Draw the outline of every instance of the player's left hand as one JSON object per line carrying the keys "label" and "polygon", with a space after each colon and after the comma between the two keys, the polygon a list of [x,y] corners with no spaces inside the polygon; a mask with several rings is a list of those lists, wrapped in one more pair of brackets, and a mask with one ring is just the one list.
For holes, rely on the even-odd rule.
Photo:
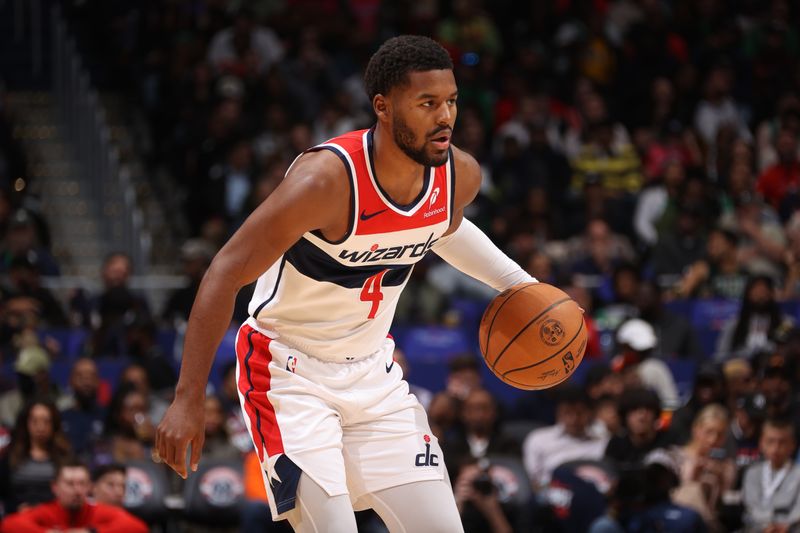
{"label": "player's left hand", "polygon": [[155,442],[152,459],[157,462],[164,462],[185,480],[188,475],[186,457],[188,448],[191,443],[191,457],[189,463],[192,472],[197,470],[204,442],[205,426],[205,414],[202,408],[203,400],[191,401],[176,397],[164,416],[156,431]]}

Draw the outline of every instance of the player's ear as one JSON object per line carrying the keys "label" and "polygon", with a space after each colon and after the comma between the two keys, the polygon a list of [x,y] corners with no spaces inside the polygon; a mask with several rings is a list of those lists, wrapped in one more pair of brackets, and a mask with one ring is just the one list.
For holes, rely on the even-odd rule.
{"label": "player's ear", "polygon": [[376,94],[373,99],[373,108],[378,120],[387,120],[389,113],[389,104],[387,99],[384,95],[380,94]]}

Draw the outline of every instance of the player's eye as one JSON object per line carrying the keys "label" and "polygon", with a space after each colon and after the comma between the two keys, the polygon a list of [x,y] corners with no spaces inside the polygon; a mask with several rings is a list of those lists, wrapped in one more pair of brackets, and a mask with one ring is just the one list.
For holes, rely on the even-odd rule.
{"label": "player's eye", "polygon": [[448,99],[447,102],[448,105],[452,106],[456,104],[457,100],[456,98],[450,98],[452,99]]}
{"label": "player's eye", "polygon": [[434,105],[433,101],[427,101],[420,104],[424,107],[431,107]]}

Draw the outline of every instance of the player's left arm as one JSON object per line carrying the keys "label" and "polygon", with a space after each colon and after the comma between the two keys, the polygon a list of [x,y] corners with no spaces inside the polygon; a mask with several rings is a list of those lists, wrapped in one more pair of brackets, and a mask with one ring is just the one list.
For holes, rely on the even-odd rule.
{"label": "player's left arm", "polygon": [[432,250],[443,259],[462,272],[500,291],[504,290],[524,282],[535,282],[536,280],[505,254],[476,226],[464,217],[464,208],[474,200],[480,190],[481,178],[480,166],[473,157],[453,146],[453,152],[455,171],[455,189],[454,208],[451,224],[444,236],[433,245]]}

